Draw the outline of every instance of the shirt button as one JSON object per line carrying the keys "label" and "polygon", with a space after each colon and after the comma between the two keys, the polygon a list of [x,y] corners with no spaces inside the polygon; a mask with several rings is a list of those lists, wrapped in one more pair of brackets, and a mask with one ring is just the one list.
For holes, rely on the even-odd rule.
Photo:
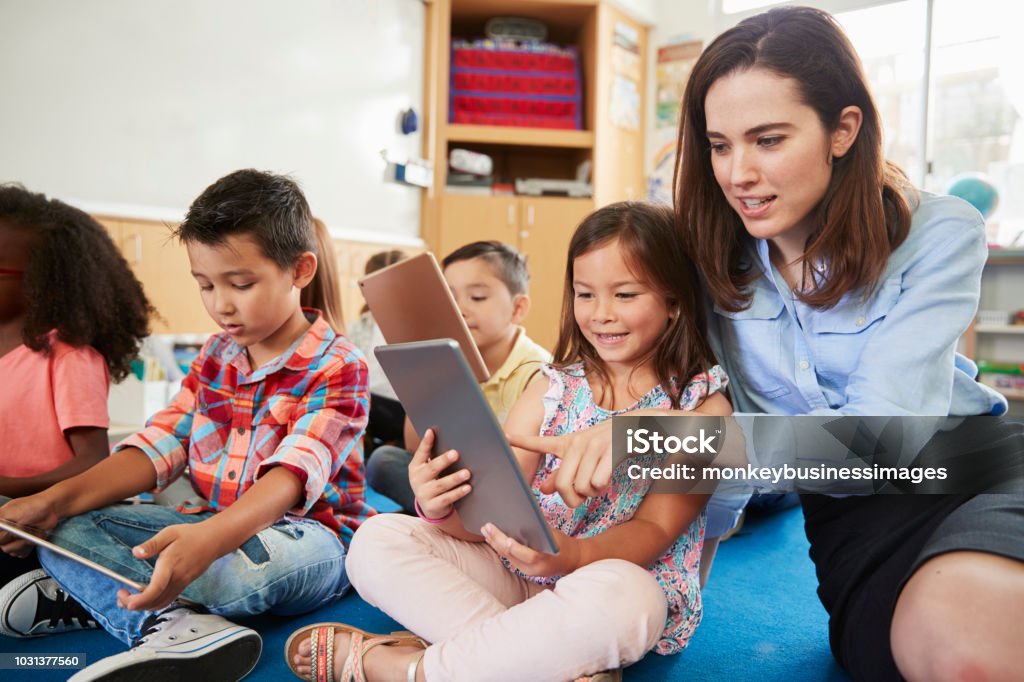
{"label": "shirt button", "polygon": [[855,324],[858,326],[862,326],[864,325],[866,320],[865,317],[861,316],[856,319]]}
{"label": "shirt button", "polygon": [[206,411],[207,409],[207,404],[204,402],[200,402],[199,407],[201,411]]}
{"label": "shirt button", "polygon": [[804,360],[800,361],[799,366],[801,370],[807,370],[810,366],[808,361]]}
{"label": "shirt button", "polygon": [[237,433],[240,435],[244,435],[245,431],[245,427],[243,426],[239,426],[237,429]]}
{"label": "shirt button", "polygon": [[230,480],[234,480],[236,478],[236,474],[233,470],[228,472],[228,477]]}

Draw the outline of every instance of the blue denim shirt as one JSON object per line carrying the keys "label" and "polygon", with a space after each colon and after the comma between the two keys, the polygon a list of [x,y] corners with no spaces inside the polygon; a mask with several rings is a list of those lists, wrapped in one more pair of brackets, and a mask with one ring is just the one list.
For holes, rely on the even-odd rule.
{"label": "blue denim shirt", "polygon": [[752,258],[758,260],[764,274],[753,283],[753,296],[748,309],[730,313],[715,306],[709,316],[711,343],[730,378],[734,409],[740,413],[840,415],[999,415],[1006,412],[1007,400],[999,393],[975,381],[977,367],[955,351],[957,342],[974,318],[979,302],[981,272],[987,257],[983,217],[962,199],[922,193],[906,240],[893,252],[875,290],[865,300],[859,292],[847,294],[836,306],[820,311],[795,299],[779,272],[771,265],[767,241],[758,239]]}

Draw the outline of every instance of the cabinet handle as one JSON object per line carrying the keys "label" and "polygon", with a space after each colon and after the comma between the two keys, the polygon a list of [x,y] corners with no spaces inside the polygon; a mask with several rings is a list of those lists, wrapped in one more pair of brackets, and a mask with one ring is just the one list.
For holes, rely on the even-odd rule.
{"label": "cabinet handle", "polygon": [[534,218],[535,210],[533,205],[528,205],[527,210],[527,226],[532,227],[534,223]]}
{"label": "cabinet handle", "polygon": [[531,233],[527,230],[524,230],[520,231],[519,235],[521,239],[525,239],[529,238],[530,234]]}
{"label": "cabinet handle", "polygon": [[126,257],[130,258],[130,265],[138,265],[141,263],[142,255],[142,242],[140,233],[133,233],[131,237],[133,241],[133,253],[129,257],[126,253]]}
{"label": "cabinet handle", "polygon": [[514,226],[516,222],[516,208],[514,204],[509,204],[508,209],[508,213],[507,224],[510,226]]}

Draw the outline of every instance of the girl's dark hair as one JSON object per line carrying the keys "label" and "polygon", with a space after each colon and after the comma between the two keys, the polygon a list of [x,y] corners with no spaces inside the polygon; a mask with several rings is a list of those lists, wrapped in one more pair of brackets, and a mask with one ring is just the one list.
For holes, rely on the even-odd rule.
{"label": "girl's dark hair", "polygon": [[26,346],[37,352],[50,352],[49,333],[56,329],[58,339],[73,346],[91,346],[103,356],[114,382],[119,381],[129,374],[132,360],[137,357],[141,342],[149,333],[149,318],[154,311],[126,261],[103,227],[85,212],[42,194],[30,192],[18,184],[0,185],[0,228],[23,230],[33,235],[23,282],[26,311],[22,338]]}
{"label": "girl's dark hair", "polygon": [[649,355],[657,378],[675,408],[679,407],[680,391],[691,378],[715,365],[714,355],[705,336],[705,316],[696,270],[679,244],[674,228],[672,209],[662,205],[637,202],[621,202],[601,208],[587,216],[577,228],[571,239],[568,252],[559,337],[553,355],[553,364],[562,368],[582,360],[587,370],[596,372],[604,385],[612,387],[607,370],[596,351],[576,324],[574,312],[574,263],[578,258],[617,239],[632,274],[664,297],[675,312]]}
{"label": "girl's dark hair", "polygon": [[[398,249],[393,249],[375,253],[368,258],[364,267],[364,275],[368,275],[406,259],[408,254]],[[363,314],[369,311],[369,305],[365,303],[361,309],[360,314]]]}
{"label": "girl's dark hair", "polygon": [[[289,269],[304,252],[318,254],[317,274],[307,287],[311,292],[302,298],[303,304],[322,310],[327,322],[337,331],[343,330],[340,301],[338,297],[336,265],[326,226],[318,235],[309,206],[299,186],[289,177],[251,169],[234,171],[207,187],[191,205],[185,219],[174,232],[182,242],[195,242],[212,246],[222,245],[230,235],[248,234],[256,241],[264,255],[283,269]],[[317,242],[324,249],[331,248],[331,253],[323,256]]]}
{"label": "girl's dark hair", "polygon": [[845,106],[858,106],[864,117],[856,140],[844,156],[832,159],[831,181],[816,211],[815,228],[805,244],[804,263],[828,262],[827,273],[822,276],[810,267],[815,286],[795,293],[806,304],[825,309],[836,304],[846,292],[861,289],[865,294],[876,285],[891,252],[903,242],[910,228],[911,210],[906,194],[911,183],[899,168],[883,158],[881,122],[855,50],[834,18],[824,11],[806,7],[778,7],[745,20],[717,37],[704,51],[693,68],[683,95],[674,187],[678,230],[690,256],[700,269],[713,302],[724,309],[735,312],[749,305],[751,284],[759,275],[759,269],[750,266],[747,254],[751,240],[736,212],[730,207],[714,177],[706,132],[705,99],[713,84],[727,75],[756,68],[796,81],[803,104],[813,109],[827,132],[835,131]]}

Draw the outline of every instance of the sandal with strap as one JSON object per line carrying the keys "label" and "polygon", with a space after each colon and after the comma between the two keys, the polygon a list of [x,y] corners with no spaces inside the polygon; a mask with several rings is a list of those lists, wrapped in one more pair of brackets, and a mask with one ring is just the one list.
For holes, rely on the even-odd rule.
{"label": "sandal with strap", "polygon": [[622,668],[606,670],[578,678],[573,682],[621,682],[622,678]]}
{"label": "sandal with strap", "polygon": [[[428,645],[424,640],[407,631],[396,632],[389,635],[376,634],[355,627],[340,623],[316,623],[297,630],[289,637],[285,645],[285,658],[289,669],[298,677],[316,682],[365,682],[365,672],[363,666],[363,659],[367,652],[376,646],[411,646],[426,649]],[[339,631],[348,633],[352,636],[340,680],[334,679],[334,648],[335,634]],[[308,678],[298,672],[294,663],[300,643],[307,639],[311,640],[310,663],[311,670]],[[415,679],[415,668],[411,667]]]}

